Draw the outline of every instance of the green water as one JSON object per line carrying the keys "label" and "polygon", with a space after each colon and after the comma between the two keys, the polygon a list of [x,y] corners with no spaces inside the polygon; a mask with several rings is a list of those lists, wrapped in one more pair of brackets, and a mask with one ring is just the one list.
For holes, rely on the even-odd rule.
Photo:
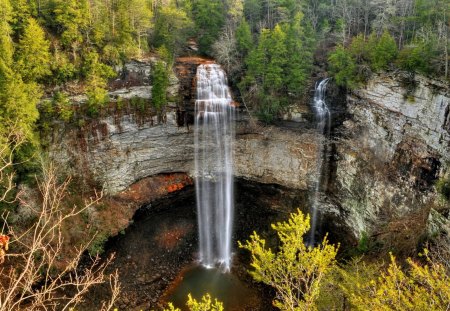
{"label": "green water", "polygon": [[177,307],[186,310],[186,302],[189,293],[198,300],[207,293],[216,298],[224,303],[225,310],[235,311],[240,310],[260,310],[260,300],[256,292],[243,283],[234,275],[230,273],[223,273],[217,269],[208,269],[196,266],[185,271],[180,277],[179,282],[169,295],[167,300],[172,302]]}

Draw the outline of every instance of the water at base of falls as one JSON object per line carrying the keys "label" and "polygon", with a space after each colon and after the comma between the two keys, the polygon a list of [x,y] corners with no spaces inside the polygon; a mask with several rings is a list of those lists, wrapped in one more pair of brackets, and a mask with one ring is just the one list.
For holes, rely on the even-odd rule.
{"label": "water at base of falls", "polygon": [[203,267],[194,267],[186,268],[175,282],[175,287],[168,292],[166,299],[182,310],[189,310],[186,306],[187,298],[189,294],[195,299],[200,300],[207,293],[222,302],[225,310],[233,311],[256,310],[264,310],[261,305],[262,301],[257,291],[241,281],[238,277],[230,273],[223,273],[217,269],[206,269]]}
{"label": "water at base of falls", "polygon": [[326,78],[316,85],[314,97],[312,105],[315,113],[316,121],[316,129],[321,138],[322,136],[322,141],[318,142],[317,165],[316,177],[315,178],[310,212],[311,216],[311,224],[309,242],[310,245],[314,245],[317,228],[318,216],[318,206],[320,202],[321,187],[326,181],[324,180],[327,174],[323,174],[323,169],[328,157],[327,153],[328,153],[327,139],[330,133],[331,121],[331,114],[326,102],[325,98],[326,88],[330,78]]}
{"label": "water at base of falls", "polygon": [[195,159],[195,178],[199,233],[199,261],[206,267],[210,268],[219,266],[226,271],[230,271],[231,261],[231,241],[233,217],[234,196],[233,181],[233,158],[232,147],[234,139],[234,109],[225,73],[218,64],[205,64],[199,66],[197,70],[197,99],[195,105],[195,125],[194,129]]}

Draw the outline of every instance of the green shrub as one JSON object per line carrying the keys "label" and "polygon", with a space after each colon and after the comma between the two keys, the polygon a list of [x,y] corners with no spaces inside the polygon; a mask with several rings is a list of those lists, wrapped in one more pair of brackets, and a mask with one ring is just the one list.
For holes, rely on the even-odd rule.
{"label": "green shrub", "polygon": [[447,201],[450,201],[450,177],[446,177],[448,178],[442,178],[437,181],[436,185],[436,189],[439,194]]}
{"label": "green shrub", "polygon": [[90,245],[88,249],[88,251],[91,256],[95,256],[100,255],[103,253],[104,253],[104,245],[108,239],[109,238],[107,234],[105,233],[99,233],[94,239]]}
{"label": "green shrub", "polygon": [[330,71],[337,85],[346,87],[352,89],[357,88],[360,84],[360,79],[357,74],[357,65],[355,60],[352,56],[350,52],[340,45],[329,55],[328,59],[330,67]]}
{"label": "green shrub", "polygon": [[423,43],[415,43],[405,47],[401,50],[399,54],[396,62],[399,67],[403,69],[411,72],[415,72],[415,71],[426,74],[431,74],[433,71],[430,60],[435,56],[435,52],[431,46],[427,44]]}
{"label": "green shrub", "polygon": [[135,96],[136,97],[131,98],[131,105],[139,111],[144,113],[147,107],[147,100],[143,98]]}
{"label": "green shrub", "polygon": [[378,71],[387,69],[389,64],[391,64],[395,59],[398,53],[397,45],[394,39],[388,31],[384,31],[382,35],[378,39],[375,34],[371,35],[368,42],[368,54],[371,68],[375,71]]}
{"label": "green shrub", "polygon": [[59,118],[65,122],[69,122],[72,118],[73,116],[73,112],[72,105],[68,97],[65,93],[61,92],[56,92],[53,97],[53,105],[58,109],[59,113]]}

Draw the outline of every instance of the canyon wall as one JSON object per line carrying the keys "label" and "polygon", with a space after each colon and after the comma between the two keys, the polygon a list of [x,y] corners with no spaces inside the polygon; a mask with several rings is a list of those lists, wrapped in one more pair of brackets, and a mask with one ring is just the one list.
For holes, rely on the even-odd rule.
{"label": "canyon wall", "polygon": [[[356,239],[366,234],[388,241],[390,234],[394,234],[410,248],[424,231],[438,221],[445,224],[449,206],[435,194],[434,185],[437,179],[448,171],[450,159],[450,140],[449,87],[443,82],[397,73],[393,74],[374,75],[366,86],[349,94],[343,107],[331,97],[328,101],[333,111],[346,111],[334,117],[332,139],[333,151],[330,156],[327,174],[326,196],[322,199],[321,210],[325,220],[350,229]],[[151,82],[148,78],[151,70],[151,62],[133,62],[127,65],[119,78],[111,86],[112,109],[95,119],[87,120],[81,125],[61,126],[51,134],[50,156],[71,174],[91,178],[110,195],[120,195],[134,188],[141,189],[135,185],[157,176],[181,173],[188,177],[194,177],[193,106],[195,99],[195,74],[198,64],[210,60],[187,58],[178,61],[175,67],[175,75],[171,78],[170,95],[171,101],[164,112],[163,118],[150,109],[140,112],[130,106],[120,109],[115,106],[114,101],[138,98],[151,99]],[[293,121],[302,126],[291,127],[255,125],[248,120],[246,112],[241,111],[236,125],[235,174],[242,179],[261,183],[276,184],[301,191],[312,190],[317,170],[318,143],[322,141],[314,129],[312,118],[300,116]],[[309,107],[301,107],[300,111],[306,115]],[[83,98],[78,97],[73,100],[82,102]]]}
{"label": "canyon wall", "polygon": [[347,111],[350,116],[339,129],[339,138],[336,144],[333,183],[330,187],[333,202],[338,206],[343,219],[359,238],[365,233],[388,242],[390,235],[397,235],[393,240],[397,242],[403,238],[405,244],[415,244],[420,234],[425,232],[431,209],[444,212],[450,207],[435,194],[434,185],[436,180],[448,170],[450,158],[450,91],[446,83],[417,76],[412,77],[403,73],[374,75],[367,85],[347,96]]}
{"label": "canyon wall", "polygon": [[[194,170],[193,106],[195,99],[195,74],[197,65],[205,60],[196,58],[180,59],[175,68],[178,78],[172,78],[171,90],[178,89],[177,99],[167,106],[162,119],[149,108],[145,116],[128,106],[120,110],[112,109],[96,118],[88,120],[81,126],[64,126],[52,133],[50,148],[51,157],[72,174],[81,174],[91,176],[99,186],[103,187],[108,194],[113,195],[125,190],[137,181],[156,175],[182,172],[193,178]],[[246,114],[241,112],[236,127],[237,136],[235,144],[235,173],[237,177],[264,183],[275,183],[295,189],[307,190],[316,169],[317,140],[313,131],[296,131],[295,133],[276,127],[251,126],[246,120]],[[110,96],[114,101],[135,98],[151,99],[151,86],[149,80],[143,77],[150,75],[151,65],[142,61],[126,65],[126,72],[112,85],[116,88],[110,91]],[[76,97],[82,103],[83,98]]]}

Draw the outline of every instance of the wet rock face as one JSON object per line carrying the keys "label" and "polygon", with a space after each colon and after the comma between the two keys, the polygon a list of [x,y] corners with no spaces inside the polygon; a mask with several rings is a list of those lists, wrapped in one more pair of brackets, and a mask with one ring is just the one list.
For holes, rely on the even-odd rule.
{"label": "wet rock face", "polygon": [[429,209],[438,205],[433,186],[440,174],[447,169],[450,158],[450,135],[446,128],[448,121],[448,111],[450,103],[449,89],[442,83],[419,77],[405,85],[403,75],[376,75],[365,88],[359,90],[348,96],[347,106],[352,119],[345,121],[339,130],[344,134],[337,144],[336,179],[334,185],[335,200],[345,215],[345,220],[358,236],[365,232],[377,235],[391,230],[390,223],[416,216],[415,229],[418,234],[424,230]]}

